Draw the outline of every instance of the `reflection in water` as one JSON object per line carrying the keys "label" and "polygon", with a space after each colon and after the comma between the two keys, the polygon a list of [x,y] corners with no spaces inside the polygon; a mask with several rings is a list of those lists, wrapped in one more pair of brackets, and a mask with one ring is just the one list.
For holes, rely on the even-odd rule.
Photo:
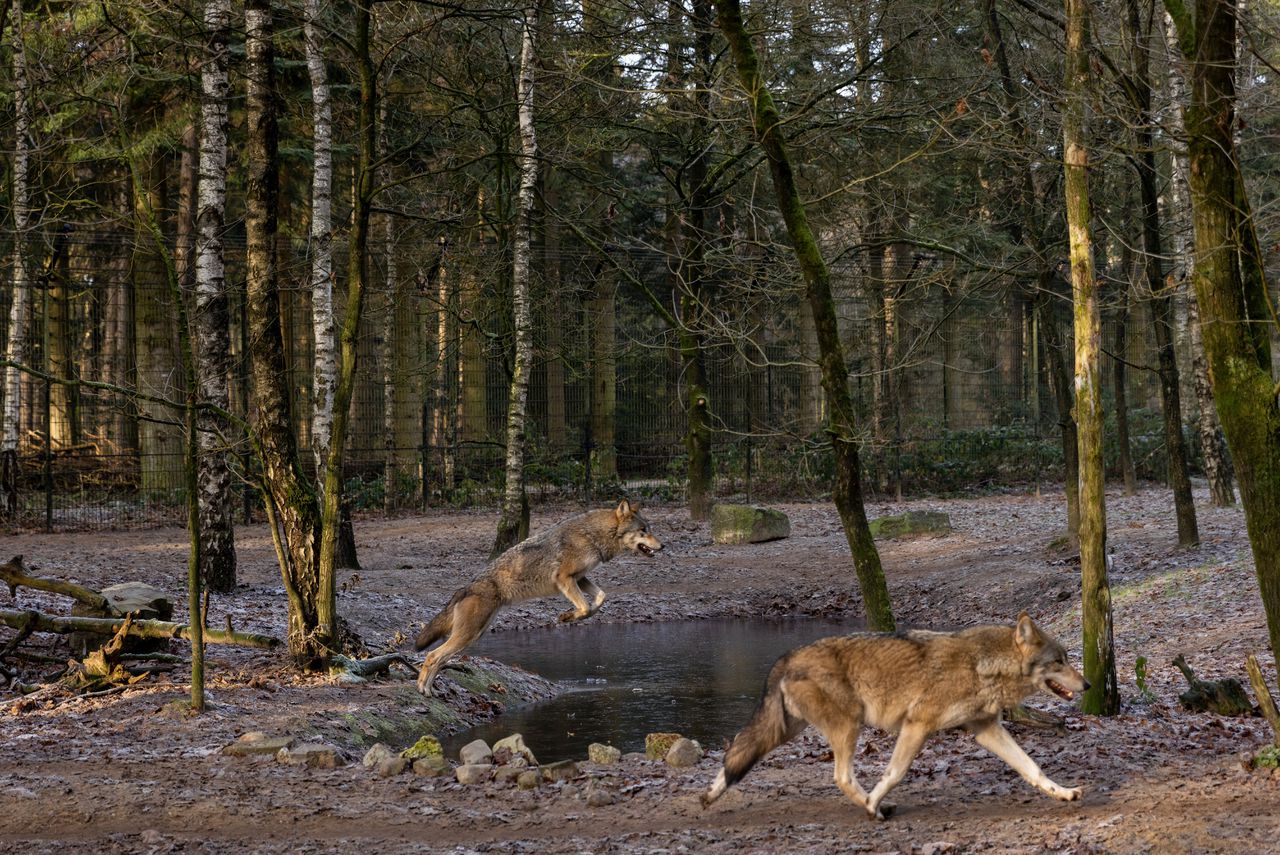
{"label": "reflection in water", "polygon": [[584,758],[591,742],[611,744],[625,751],[641,751],[648,732],[675,731],[700,741],[706,747],[718,747],[744,725],[756,705],[768,670],[783,652],[821,637],[857,631],[859,626],[814,620],[766,621],[710,620],[647,624],[587,624],[538,630],[488,634],[467,652],[500,660],[559,682],[568,690],[556,699],[511,710],[494,721],[444,739],[446,751],[454,757],[457,748],[478,737],[490,742],[518,731],[541,762]]}

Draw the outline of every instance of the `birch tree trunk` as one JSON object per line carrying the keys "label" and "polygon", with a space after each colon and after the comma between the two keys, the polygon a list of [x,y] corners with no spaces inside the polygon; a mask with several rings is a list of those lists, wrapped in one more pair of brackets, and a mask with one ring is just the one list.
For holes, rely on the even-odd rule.
{"label": "birch tree trunk", "polygon": [[[230,307],[226,288],[223,235],[225,230],[229,76],[230,0],[206,0],[204,12],[206,39],[205,59],[201,71],[201,121],[196,209],[195,308],[195,348],[200,400],[224,411],[230,409],[229,375],[231,370]],[[197,472],[201,545],[199,572],[209,590],[226,593],[234,590],[238,571],[234,539],[232,478],[228,462],[232,425],[205,408],[197,418],[199,461]]]}
{"label": "birch tree trunk", "polygon": [[1163,0],[1176,27],[1178,48],[1188,64],[1191,96],[1184,113],[1195,238],[1195,286],[1214,397],[1236,469],[1273,654],[1280,662],[1280,411],[1271,361],[1272,318],[1262,256],[1234,142],[1237,8],[1234,0],[1193,0],[1190,8],[1181,0]]}
{"label": "birch tree trunk", "polygon": [[1089,73],[1088,0],[1065,0],[1066,32],[1065,92],[1066,100],[1063,117],[1065,165],[1065,188],[1074,306],[1075,340],[1075,402],[1079,449],[1080,543],[1082,586],[1085,678],[1092,684],[1082,697],[1082,708],[1089,713],[1109,715],[1119,712],[1119,695],[1115,667],[1111,600],[1106,563],[1106,526],[1103,455],[1103,416],[1101,396],[1101,319],[1092,256],[1086,120]]}
{"label": "birch tree trunk", "polygon": [[15,136],[12,178],[12,197],[15,237],[14,265],[11,283],[12,294],[5,354],[7,362],[4,372],[3,411],[0,415],[0,519],[12,519],[17,513],[17,477],[21,406],[21,375],[17,365],[26,363],[25,340],[29,321],[31,276],[27,255],[27,242],[31,224],[30,152],[31,94],[26,65],[23,0],[13,0],[12,17],[12,62],[15,108]]}
{"label": "birch tree trunk", "polygon": [[526,436],[526,412],[530,371],[532,366],[532,319],[530,307],[530,289],[533,227],[539,166],[534,116],[534,71],[536,59],[536,34],[538,23],[538,0],[533,0],[525,8],[517,94],[520,147],[520,171],[513,253],[512,301],[515,348],[507,414],[505,484],[500,516],[491,559],[528,536],[529,509],[524,480],[524,467]]}
{"label": "birch tree trunk", "polygon": [[783,121],[764,82],[755,48],[746,32],[738,0],[715,0],[719,26],[727,39],[750,107],[755,135],[766,158],[777,198],[805,283],[805,290],[817,333],[823,387],[830,409],[829,426],[835,461],[833,496],[851,551],[862,594],[869,629],[876,631],[892,631],[895,623],[879,554],[869,529],[863,501],[856,425],[828,268],[810,228],[783,137]]}
{"label": "birch tree trunk", "polygon": [[305,51],[312,92],[313,160],[310,235],[312,317],[315,361],[312,386],[311,447],[318,474],[322,472],[328,455],[332,430],[334,388],[336,380],[336,364],[334,332],[332,190],[332,114],[330,90],[323,48],[324,38],[320,22],[323,13],[322,0],[306,0],[304,11]]}

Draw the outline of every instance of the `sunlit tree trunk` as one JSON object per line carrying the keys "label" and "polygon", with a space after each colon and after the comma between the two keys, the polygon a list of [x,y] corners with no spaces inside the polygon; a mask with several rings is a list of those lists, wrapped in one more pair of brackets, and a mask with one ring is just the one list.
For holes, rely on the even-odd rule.
{"label": "sunlit tree trunk", "polygon": [[1231,468],[1209,378],[1208,363],[1205,353],[1197,298],[1193,293],[1188,301],[1188,326],[1190,341],[1192,375],[1199,412],[1197,426],[1207,480],[1209,484],[1212,503],[1217,507],[1229,507],[1235,504],[1235,493]]}
{"label": "sunlit tree trunk", "polygon": [[[195,310],[195,348],[200,400],[226,412],[230,409],[229,375],[231,371],[230,306],[226,285],[223,235],[225,231],[228,130],[230,0],[205,0],[206,53],[201,69],[201,123],[196,205]],[[226,420],[209,411],[202,411],[197,418],[199,455],[198,481],[201,542],[199,571],[206,585],[213,591],[228,592],[235,588],[237,571],[233,518],[234,496],[228,458],[233,428]]]}
{"label": "sunlit tree trunk", "polygon": [[1131,311],[1131,291],[1128,280],[1130,264],[1122,265],[1125,272],[1120,278],[1124,289],[1121,306],[1114,322],[1114,342],[1113,379],[1119,463],[1126,496],[1136,495],[1137,490],[1136,472],[1132,454],[1128,416],[1127,373],[1128,323]]}
{"label": "sunlit tree trunk", "polygon": [[1214,396],[1236,471],[1273,654],[1280,661],[1280,413],[1271,358],[1272,317],[1262,255],[1237,155],[1235,140],[1236,3],[1232,0],[1194,0],[1189,8],[1180,0],[1163,0],[1176,27],[1179,50],[1188,64],[1191,95],[1184,114],[1195,239],[1195,285]]}
{"label": "sunlit tree trunk", "polygon": [[1088,0],[1066,0],[1066,57],[1065,80],[1066,100],[1063,116],[1065,167],[1065,196],[1069,234],[1075,334],[1075,401],[1079,448],[1080,542],[1082,585],[1085,678],[1092,684],[1082,697],[1082,708],[1089,713],[1109,715],[1119,712],[1119,694],[1115,668],[1111,599],[1106,563],[1105,474],[1103,464],[1103,417],[1101,397],[1101,323],[1090,236],[1091,214],[1087,177],[1086,112],[1089,78]]}
{"label": "sunlit tree trunk", "polygon": [[805,291],[817,333],[823,386],[830,408],[829,429],[835,460],[833,496],[850,547],[863,598],[869,628],[876,631],[893,631],[894,621],[881,561],[867,522],[863,501],[856,426],[828,269],[808,222],[784,139],[784,123],[764,82],[756,52],[746,31],[738,0],[715,0],[719,26],[727,39],[750,109],[755,135],[767,160],[777,199],[805,284]]}
{"label": "sunlit tree trunk", "polygon": [[512,303],[515,344],[507,414],[506,439],[505,484],[497,531],[490,557],[495,557],[529,535],[529,506],[525,490],[524,469],[526,446],[526,413],[530,373],[532,366],[532,315],[530,306],[533,224],[539,168],[537,143],[534,121],[534,94],[538,16],[538,0],[533,0],[525,8],[522,32],[522,45],[517,85],[518,122],[520,142],[519,183],[513,253],[512,278]]}
{"label": "sunlit tree trunk", "polygon": [[21,407],[21,374],[17,366],[26,363],[25,341],[30,315],[30,271],[27,245],[32,219],[30,175],[31,90],[26,65],[23,0],[13,0],[11,33],[15,112],[15,136],[12,175],[12,199],[15,239],[14,263],[11,284],[11,300],[5,356],[7,363],[4,369],[4,405],[0,417],[0,519],[11,518],[17,511],[17,476]]}

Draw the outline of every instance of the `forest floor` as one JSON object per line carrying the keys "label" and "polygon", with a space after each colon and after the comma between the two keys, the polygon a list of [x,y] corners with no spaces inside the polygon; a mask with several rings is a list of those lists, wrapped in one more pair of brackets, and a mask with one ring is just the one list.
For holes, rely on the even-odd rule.
{"label": "forest floor", "polygon": [[[360,765],[360,749],[347,746],[347,765],[325,770],[226,756],[220,750],[244,732],[337,734],[356,712],[380,709],[411,686],[411,674],[356,686],[295,673],[282,653],[210,647],[209,710],[198,718],[181,715],[176,704],[188,689],[179,670],[106,697],[30,699],[0,707],[0,850],[25,852],[525,852],[728,853],[771,852],[1264,852],[1280,847],[1280,774],[1249,771],[1241,761],[1272,738],[1264,720],[1185,713],[1177,704],[1184,680],[1169,663],[1180,652],[1202,678],[1245,677],[1244,656],[1255,651],[1274,686],[1275,674],[1240,509],[1213,509],[1198,491],[1202,546],[1177,548],[1170,493],[1150,486],[1134,497],[1108,496],[1115,636],[1123,711],[1113,718],[1084,717],[1066,703],[1044,696],[1033,703],[1066,717],[1066,732],[1011,727],[1019,741],[1058,783],[1085,787],[1083,801],[1061,804],[1034,791],[964,734],[934,736],[894,795],[899,811],[886,822],[869,822],[832,784],[830,754],[813,731],[774,752],[709,810],[697,804],[723,756],[716,745],[696,768],[675,769],[628,754],[617,766],[581,765],[586,779],[524,791],[494,783],[471,786],[411,774],[382,778]],[[1078,563],[1055,545],[1063,529],[1063,505],[1057,492],[870,505],[871,517],[914,508],[946,511],[956,530],[947,536],[882,542],[881,552],[899,623],[940,628],[1011,620],[1024,608],[1080,656]],[[594,620],[651,621],[730,616],[857,616],[860,604],[843,533],[829,503],[790,503],[791,538],[755,546],[720,547],[679,508],[649,508],[645,514],[668,547],[654,561],[624,556],[593,574],[611,596]],[[402,648],[453,590],[480,570],[496,524],[492,512],[434,512],[420,517],[356,520],[363,571],[343,575],[339,607],[374,650]],[[0,558],[24,552],[30,570],[98,587],[135,578],[180,594],[186,559],[182,530],[65,535],[19,534],[3,539]],[[237,532],[242,584],[233,594],[212,600],[210,624],[283,634],[284,597],[267,532],[260,525]],[[551,624],[562,603],[543,601],[511,608],[494,623],[500,632]],[[869,731],[857,756],[858,776],[867,786],[878,777],[892,749],[891,737]],[[20,588],[16,608],[56,609],[58,600]],[[538,507],[535,529],[572,512],[569,507]],[[1140,655],[1150,661],[1143,687],[1134,673]],[[591,789],[608,793],[600,807],[583,797]]]}

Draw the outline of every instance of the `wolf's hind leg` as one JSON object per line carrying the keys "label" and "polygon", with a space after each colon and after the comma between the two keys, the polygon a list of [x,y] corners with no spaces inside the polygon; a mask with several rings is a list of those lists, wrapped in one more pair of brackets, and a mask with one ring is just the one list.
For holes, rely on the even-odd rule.
{"label": "wolf's hind leg", "polygon": [[885,795],[902,780],[914,759],[918,754],[930,732],[928,728],[908,721],[902,727],[886,770],[869,795],[866,806],[868,814],[875,819],[885,819],[885,813],[880,806]]}
{"label": "wolf's hind leg", "polygon": [[1053,798],[1065,801],[1072,801],[1081,798],[1082,789],[1078,787],[1070,788],[1062,787],[1047,777],[1035,762],[1021,747],[997,719],[984,726],[973,728],[972,731],[978,743],[1004,761],[1030,784]]}
{"label": "wolf's hind leg", "polygon": [[856,749],[860,728],[856,723],[850,722],[833,732],[824,732],[833,752],[834,760],[834,779],[837,786],[860,808],[867,809],[867,801],[868,795],[856,778],[853,760]]}
{"label": "wolf's hind leg", "polygon": [[467,597],[455,605],[452,617],[452,631],[445,641],[427,655],[420,669],[417,685],[419,691],[428,697],[432,694],[431,689],[436,676],[448,660],[474,642],[483,632],[496,610],[496,606],[489,608],[478,598]]}

